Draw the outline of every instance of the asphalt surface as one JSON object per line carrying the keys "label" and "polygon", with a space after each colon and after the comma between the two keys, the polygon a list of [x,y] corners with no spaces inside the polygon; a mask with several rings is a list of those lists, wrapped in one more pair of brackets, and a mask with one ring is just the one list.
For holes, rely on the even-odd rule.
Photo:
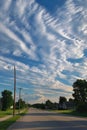
{"label": "asphalt surface", "polygon": [[33,108],[28,110],[30,111],[24,116],[21,117],[23,118],[20,118],[17,122],[10,126],[7,130],[87,130],[87,118],[80,118],[71,116],[67,116],[60,114],[52,112],[45,111],[34,109]]}

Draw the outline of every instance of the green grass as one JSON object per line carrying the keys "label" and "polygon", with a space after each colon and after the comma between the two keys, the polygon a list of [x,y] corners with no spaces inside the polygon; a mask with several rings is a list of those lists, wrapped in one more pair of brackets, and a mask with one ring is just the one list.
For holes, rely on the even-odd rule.
{"label": "green grass", "polygon": [[12,115],[13,111],[14,110],[9,110],[5,111],[0,111],[0,118],[4,117],[8,115]]}
{"label": "green grass", "polygon": [[27,112],[26,108],[23,112],[18,115],[16,115],[4,121],[0,122],[0,130],[6,130],[9,126],[15,122],[17,121],[15,120],[17,120]]}
{"label": "green grass", "polygon": [[0,130],[5,130],[13,123],[18,119],[20,118],[20,115],[16,115],[16,116],[10,118],[4,121],[0,122]]}
{"label": "green grass", "polygon": [[87,113],[80,113],[76,111],[72,110],[57,110],[54,112],[62,113],[60,114],[65,114],[75,116],[83,117],[87,117]]}
{"label": "green grass", "polygon": [[[10,110],[2,111],[0,109],[0,118],[4,117],[8,115],[13,115],[13,110],[12,109],[8,109]],[[20,112],[17,112],[20,110],[17,109],[16,108],[15,113],[19,114],[18,113]],[[24,111],[24,109],[22,109],[19,111]]]}

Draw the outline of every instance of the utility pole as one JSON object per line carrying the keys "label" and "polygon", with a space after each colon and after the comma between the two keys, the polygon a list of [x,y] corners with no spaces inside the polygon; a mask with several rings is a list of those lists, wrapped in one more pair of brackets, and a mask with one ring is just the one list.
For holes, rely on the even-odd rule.
{"label": "utility pole", "polygon": [[20,115],[20,110],[21,98],[21,92],[22,88],[19,88],[19,113]]}
{"label": "utility pole", "polygon": [[13,109],[13,117],[15,114],[15,103],[16,91],[16,69],[14,65],[14,96]]}

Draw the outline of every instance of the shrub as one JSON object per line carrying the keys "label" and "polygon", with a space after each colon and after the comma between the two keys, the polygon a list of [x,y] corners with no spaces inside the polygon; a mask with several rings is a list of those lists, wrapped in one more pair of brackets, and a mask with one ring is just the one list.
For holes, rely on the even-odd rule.
{"label": "shrub", "polygon": [[87,102],[86,104],[82,104],[78,105],[76,110],[79,112],[87,112]]}

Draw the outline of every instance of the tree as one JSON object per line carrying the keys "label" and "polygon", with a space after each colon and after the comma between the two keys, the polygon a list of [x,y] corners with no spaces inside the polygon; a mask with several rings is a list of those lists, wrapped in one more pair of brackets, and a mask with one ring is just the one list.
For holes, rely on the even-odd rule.
{"label": "tree", "polygon": [[53,103],[49,100],[47,100],[45,104],[47,108],[48,109],[52,109],[53,107]]}
{"label": "tree", "polygon": [[0,99],[0,111],[2,109],[2,105],[1,98]]}
{"label": "tree", "polygon": [[77,105],[80,104],[87,103],[87,81],[85,80],[77,79],[76,82],[73,83],[73,89],[74,93],[73,94],[74,100]]}
{"label": "tree", "polygon": [[12,106],[13,104],[12,92],[8,90],[4,90],[2,93],[2,100],[1,98],[2,104],[2,110],[8,110],[6,109],[10,108],[11,104]]}
{"label": "tree", "polygon": [[70,98],[69,97],[69,102],[74,102],[74,99]]}
{"label": "tree", "polygon": [[37,104],[33,104],[32,107],[41,109],[45,109],[45,104],[41,103],[35,103]]}
{"label": "tree", "polygon": [[16,101],[16,108],[19,108],[20,106],[20,109],[27,107],[26,106],[25,100],[24,102],[22,99],[19,99],[17,103]]}
{"label": "tree", "polygon": [[67,109],[66,103],[67,101],[66,97],[61,97],[60,95],[59,101],[59,105],[58,109],[64,110],[62,109]]}
{"label": "tree", "polygon": [[59,104],[63,104],[63,103],[67,102],[67,101],[66,97],[62,97],[60,96],[59,100]]}

